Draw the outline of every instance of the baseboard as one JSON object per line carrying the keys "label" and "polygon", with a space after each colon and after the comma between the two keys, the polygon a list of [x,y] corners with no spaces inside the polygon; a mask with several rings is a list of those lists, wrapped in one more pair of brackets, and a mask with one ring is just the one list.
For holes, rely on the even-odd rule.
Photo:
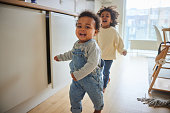
{"label": "baseboard", "polygon": [[57,88],[53,89],[51,84],[47,87],[49,88],[47,88],[35,96],[24,102],[18,105],[4,113],[26,113],[41,103],[47,99],[51,96],[58,92],[58,91],[63,88],[59,87],[61,88]]}

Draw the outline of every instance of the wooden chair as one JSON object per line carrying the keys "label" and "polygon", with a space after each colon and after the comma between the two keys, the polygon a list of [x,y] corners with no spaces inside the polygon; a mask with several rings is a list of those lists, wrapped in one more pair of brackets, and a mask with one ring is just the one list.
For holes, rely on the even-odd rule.
{"label": "wooden chair", "polygon": [[[159,47],[162,42],[163,42],[162,37],[160,31],[156,25],[153,25],[153,26],[155,30],[157,41],[157,51]],[[153,67],[153,71],[157,65],[155,63],[154,69]]]}
{"label": "wooden chair", "polygon": [[151,90],[155,90],[166,91],[170,92],[170,79],[166,78],[158,77],[160,70],[165,69],[170,69],[170,65],[167,66],[169,67],[163,67],[164,64],[169,63],[170,63],[170,62],[167,62],[166,59],[169,54],[170,56],[170,41],[168,44],[168,40],[165,40],[169,38],[165,37],[169,35],[166,35],[166,32],[170,32],[170,28],[164,28],[162,29],[163,33],[163,35],[164,41],[162,45],[161,43],[161,47],[163,48],[159,55],[157,55],[157,57],[155,59],[157,67],[153,69],[155,70],[154,71],[151,79],[151,84],[150,84],[148,92],[150,93]]}

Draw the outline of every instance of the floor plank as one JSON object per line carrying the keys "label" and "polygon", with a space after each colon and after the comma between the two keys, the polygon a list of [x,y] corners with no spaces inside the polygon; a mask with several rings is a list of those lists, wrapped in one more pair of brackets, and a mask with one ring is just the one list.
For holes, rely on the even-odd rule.
{"label": "floor plank", "polygon": [[[137,98],[145,97],[145,94],[148,98],[150,96],[161,97],[165,98],[170,99],[170,93],[165,92],[153,91],[152,91],[151,95],[147,95],[148,86],[148,62],[146,57],[137,56],[131,55],[127,55],[126,57],[122,56],[118,56],[120,57],[115,61],[114,62],[111,68],[111,77],[110,75],[111,80],[104,94],[104,102],[105,104],[102,113],[170,113],[170,109],[164,108],[158,108],[148,107],[148,105],[141,102],[137,101]],[[69,95],[68,97],[69,89],[69,85],[64,88],[30,111],[27,113],[71,113],[70,110]],[[83,113],[93,113],[94,109],[93,110],[93,105],[89,98],[87,94],[86,94],[82,102],[83,106]]]}

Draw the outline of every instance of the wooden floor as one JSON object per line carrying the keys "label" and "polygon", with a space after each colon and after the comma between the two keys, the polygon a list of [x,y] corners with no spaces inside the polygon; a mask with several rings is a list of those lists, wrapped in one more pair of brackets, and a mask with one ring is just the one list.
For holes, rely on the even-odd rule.
{"label": "wooden floor", "polygon": [[[127,55],[126,57],[122,56],[121,56],[115,61],[114,62],[111,68],[111,79],[109,84],[104,95],[104,102],[105,104],[102,113],[170,113],[170,109],[164,108],[158,108],[148,107],[148,105],[141,102],[137,101],[137,98],[146,97],[152,96],[155,97],[167,98],[170,99],[170,93],[157,91],[152,91],[151,95],[148,95],[147,91],[148,89],[148,65],[147,58],[139,56],[131,55]],[[68,95],[69,89],[69,85],[64,88],[48,99],[30,111],[29,113],[71,113],[70,110],[69,96]],[[85,96],[82,102],[83,104],[83,113],[93,113],[93,105],[90,100],[87,94]]]}

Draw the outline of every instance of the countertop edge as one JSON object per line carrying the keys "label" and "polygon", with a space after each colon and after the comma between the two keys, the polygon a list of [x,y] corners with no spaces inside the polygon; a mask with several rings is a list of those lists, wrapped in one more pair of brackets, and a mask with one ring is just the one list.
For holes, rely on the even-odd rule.
{"label": "countertop edge", "polygon": [[68,15],[72,16],[77,17],[77,13],[70,12],[66,11],[64,11],[57,9],[44,6],[36,4],[26,2],[22,1],[14,0],[0,0],[0,3],[11,5],[16,6],[28,8],[40,10],[46,11],[59,13]]}

